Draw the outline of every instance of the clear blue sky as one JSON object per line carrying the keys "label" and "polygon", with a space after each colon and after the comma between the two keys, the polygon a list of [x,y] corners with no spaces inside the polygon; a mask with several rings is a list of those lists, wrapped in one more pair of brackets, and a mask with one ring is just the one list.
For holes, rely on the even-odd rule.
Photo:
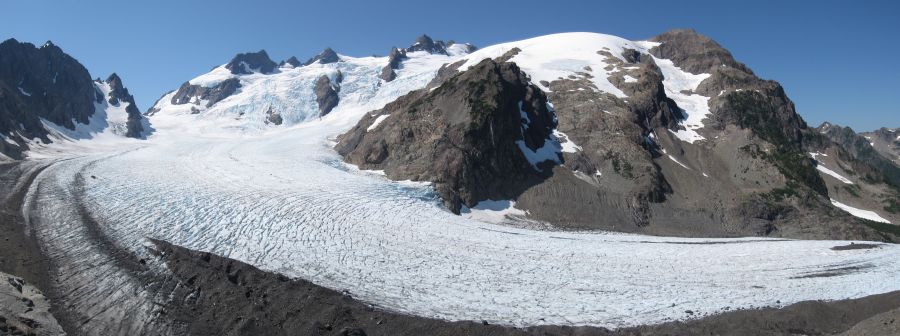
{"label": "clear blue sky", "polygon": [[692,28],[715,39],[760,76],[781,82],[804,118],[813,126],[827,120],[863,131],[883,126],[900,127],[900,83],[900,1],[522,1],[363,1],[141,1],[4,1],[0,37],[40,44],[50,39],[87,67],[95,78],[117,71],[136,98],[140,108],[145,111],[160,96],[189,79],[227,61],[238,52],[266,49],[275,61],[294,55],[303,60],[330,46],[341,54],[360,56],[386,53],[391,46],[407,46],[423,32],[437,39],[450,39],[482,46],[557,32],[584,31],[607,33],[631,39],[644,39],[674,28]]}

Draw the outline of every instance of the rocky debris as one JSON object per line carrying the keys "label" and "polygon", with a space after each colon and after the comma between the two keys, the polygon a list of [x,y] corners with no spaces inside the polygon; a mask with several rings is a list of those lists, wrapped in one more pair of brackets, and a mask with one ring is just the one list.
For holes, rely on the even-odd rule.
{"label": "rocky debris", "polygon": [[389,82],[396,78],[396,74],[394,70],[399,69],[401,62],[407,58],[405,50],[397,48],[393,48],[389,54],[389,60],[387,65],[383,68],[381,73],[380,78],[387,82]]}
{"label": "rocky debris", "polygon": [[317,79],[315,87],[316,101],[319,108],[319,115],[320,117],[328,114],[339,102],[339,97],[338,93],[340,89],[340,84],[342,77],[340,71],[338,71],[333,82],[327,75],[322,75]]}
{"label": "rocky debris", "polygon": [[37,138],[46,143],[50,141],[48,133],[41,122],[41,118],[73,130],[76,122],[87,124],[95,110],[94,103],[97,98],[96,90],[89,73],[78,61],[63,52],[60,48],[49,42],[40,47],[13,39],[9,39],[0,44],[0,134],[10,137],[16,146],[0,140],[0,153],[13,158],[20,158],[23,151],[28,149],[24,141]]}
{"label": "rocky debris", "polygon": [[323,64],[335,63],[341,60],[340,59],[336,52],[330,48],[326,48],[319,54],[303,63],[304,66],[307,65],[318,62],[318,63]]}
{"label": "rocky debris", "polygon": [[219,83],[212,87],[205,87],[198,85],[193,85],[186,81],[177,91],[175,95],[171,98],[171,103],[177,105],[192,103],[193,104],[199,105],[201,101],[206,101],[205,107],[209,107],[235,93],[241,87],[239,78],[229,78]]}
{"label": "rocky debris", "polygon": [[143,138],[145,130],[142,124],[143,117],[135,102],[133,97],[123,85],[120,77],[116,73],[112,73],[105,81],[110,87],[112,91],[109,93],[108,104],[117,106],[121,103],[127,103],[126,111],[128,115],[128,119],[126,123],[127,131],[126,136],[134,138]]}
{"label": "rocky debris", "polygon": [[20,278],[0,272],[0,334],[5,335],[66,335],[50,311],[50,305],[40,290]]}
{"label": "rocky debris", "polygon": [[273,72],[277,65],[274,61],[271,60],[265,50],[261,50],[257,52],[245,53],[241,53],[235,56],[225,67],[230,70],[232,74],[251,74],[257,72],[265,74],[268,74]]}
{"label": "rocky debris", "polygon": [[513,199],[524,190],[545,178],[554,162],[545,160],[536,169],[526,158],[517,142],[523,142],[531,152],[544,146],[556,125],[555,118],[542,91],[530,83],[526,75],[513,63],[497,63],[492,60],[484,60],[476,66],[449,79],[435,90],[418,90],[400,98],[381,109],[368,114],[351,130],[340,137],[336,149],[347,161],[364,169],[384,170],[389,178],[400,180],[431,181],[449,209],[457,214],[462,205],[470,207],[485,199]]}

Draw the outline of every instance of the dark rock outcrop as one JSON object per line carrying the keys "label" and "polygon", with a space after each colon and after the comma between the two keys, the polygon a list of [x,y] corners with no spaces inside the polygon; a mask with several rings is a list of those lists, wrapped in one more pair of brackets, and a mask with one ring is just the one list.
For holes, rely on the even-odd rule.
{"label": "dark rock outcrop", "polygon": [[537,169],[528,162],[517,142],[523,141],[531,151],[544,146],[556,124],[555,117],[542,91],[529,83],[527,76],[513,63],[497,63],[491,60],[485,60],[467,71],[451,78],[435,90],[418,90],[400,98],[381,109],[365,116],[352,130],[340,137],[336,148],[348,161],[364,169],[383,169],[390,178],[404,180],[431,181],[449,209],[458,213],[462,205],[470,207],[485,199],[512,199],[524,190],[546,178],[554,164],[551,160],[541,163]]}
{"label": "dark rock outcrop", "polygon": [[900,165],[900,128],[887,128],[883,127],[879,129],[871,132],[864,132],[859,134],[870,140],[873,148],[883,156],[893,161],[895,164]]}
{"label": "dark rock outcrop", "polygon": [[199,100],[207,100],[206,107],[209,107],[235,93],[240,87],[240,80],[237,78],[229,78],[212,87],[205,87],[198,85],[193,85],[188,82],[183,83],[176,93],[171,99],[171,103],[177,105],[185,104],[195,102],[199,104]]}
{"label": "dark rock outcrop", "polygon": [[117,106],[123,103],[127,103],[126,111],[128,115],[126,126],[127,130],[126,137],[141,138],[145,136],[144,132],[146,131],[142,125],[143,117],[135,102],[133,97],[123,85],[120,77],[115,72],[107,78],[105,82],[110,86],[111,90],[109,94],[108,104]]}
{"label": "dark rock outcrop", "polygon": [[873,182],[884,182],[900,190],[900,167],[889,158],[878,152],[874,143],[877,136],[884,140],[896,140],[898,136],[884,128],[879,136],[878,131],[862,135],[857,133],[849,127],[844,127],[828,123],[824,123],[814,130],[828,139],[832,143],[824,142],[809,145],[814,150],[823,151],[831,146],[839,147],[841,156],[850,164],[853,172],[860,175],[863,179]]}
{"label": "dark rock outcrop", "polygon": [[0,132],[7,134],[13,130],[28,138],[41,138],[46,140],[46,132],[40,122],[40,117],[67,128],[74,128],[74,122],[87,123],[89,118],[94,112],[94,104],[97,94],[89,73],[78,61],[66,54],[58,47],[49,42],[39,48],[29,43],[21,43],[14,39],[9,39],[0,44],[0,101]]}
{"label": "dark rock outcrop", "polygon": [[[40,47],[10,39],[0,44],[0,134],[17,144],[13,145],[5,141],[0,141],[0,153],[13,158],[21,158],[23,151],[28,149],[25,139],[39,139],[45,143],[50,142],[48,131],[44,127],[41,118],[69,129],[74,129],[76,123],[87,124],[95,111],[95,104],[104,100],[92,80],[88,71],[75,59],[63,52],[60,48],[49,42]],[[130,97],[116,75],[115,82],[119,84],[116,91],[117,99],[126,99]],[[135,123],[131,123],[133,136],[139,132]],[[139,112],[133,119],[139,119]]]}
{"label": "dark rock outcrop", "polygon": [[283,123],[283,119],[280,113],[277,112],[272,109],[270,106],[266,113],[266,124],[270,123],[276,125],[280,125]]}
{"label": "dark rock outcrop", "polygon": [[266,74],[272,73],[278,64],[271,60],[265,50],[261,50],[254,53],[241,53],[235,56],[230,62],[226,64],[226,68],[230,70],[232,74],[251,74],[255,72]]}
{"label": "dark rock outcrop", "polygon": [[415,43],[406,49],[407,52],[425,51],[432,54],[447,54],[447,44],[441,40],[435,41],[427,35],[424,34],[418,37],[417,36]]}
{"label": "dark rock outcrop", "polygon": [[335,63],[341,60],[340,59],[336,52],[330,48],[326,48],[319,54],[303,63],[304,66],[317,62],[323,64]]}
{"label": "dark rock outcrop", "polygon": [[278,65],[280,66],[284,66],[282,65],[288,64],[294,67],[298,67],[302,65],[302,64],[295,56],[292,56],[288,59],[283,61]]}
{"label": "dark rock outcrop", "polygon": [[315,86],[316,100],[319,110],[319,116],[327,115],[339,102],[339,97],[338,92],[340,89],[340,83],[342,76],[339,71],[335,77],[334,83],[327,75],[320,76],[317,81]]}
{"label": "dark rock outcrop", "polygon": [[387,65],[383,68],[380,76],[384,81],[389,82],[396,78],[396,74],[394,70],[400,68],[401,62],[407,58],[405,50],[397,48],[393,48],[389,55],[389,60]]}

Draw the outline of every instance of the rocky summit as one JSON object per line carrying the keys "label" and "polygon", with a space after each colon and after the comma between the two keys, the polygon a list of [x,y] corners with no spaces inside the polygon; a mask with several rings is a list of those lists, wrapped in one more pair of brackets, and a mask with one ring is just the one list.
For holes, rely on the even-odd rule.
{"label": "rocky summit", "polygon": [[90,133],[98,133],[104,124],[122,125],[120,135],[139,139],[150,133],[149,125],[140,112],[119,76],[113,73],[106,81],[93,81],[88,71],[75,59],[63,52],[61,48],[48,41],[40,47],[10,39],[0,44],[0,136],[6,141],[0,141],[0,155],[16,159],[24,158],[27,151],[64,138],[72,139],[91,137]]}

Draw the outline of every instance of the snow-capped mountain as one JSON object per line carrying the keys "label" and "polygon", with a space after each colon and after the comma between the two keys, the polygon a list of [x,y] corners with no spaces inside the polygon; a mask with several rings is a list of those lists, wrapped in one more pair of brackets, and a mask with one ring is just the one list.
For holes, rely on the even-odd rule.
{"label": "snow-capped mountain", "polygon": [[22,158],[25,151],[40,148],[52,142],[89,139],[108,136],[142,138],[151,133],[152,129],[137,107],[118,75],[113,74],[106,80],[92,81],[88,72],[81,64],[49,41],[40,47],[10,39],[0,44],[0,139],[0,153],[1,157]]}
{"label": "snow-capped mountain", "polygon": [[[897,245],[874,243],[852,245],[827,239],[897,241],[896,217],[880,203],[896,194],[888,170],[866,163],[842,142],[806,125],[778,83],[758,78],[719,44],[693,31],[678,30],[639,42],[596,33],[564,33],[475,49],[468,45],[420,38],[408,48],[391,48],[385,57],[351,57],[328,49],[302,63],[295,57],[276,63],[263,51],[242,54],[164,95],[148,112],[141,141],[118,136],[137,130],[131,102],[113,75],[106,81],[85,83],[88,110],[59,135],[89,124],[88,139],[46,155],[22,208],[31,231],[59,271],[51,275],[54,292],[65,293],[59,303],[85,333],[178,334],[191,327],[182,320],[210,316],[176,309],[200,296],[212,298],[206,277],[173,278],[159,247],[147,238],[207,253],[198,263],[211,270],[240,300],[265,303],[271,292],[247,290],[252,277],[231,266],[209,264],[211,253],[334,290],[345,300],[361,300],[371,309],[436,319],[474,321],[523,327],[545,325],[620,327],[661,323],[731,310],[874,295],[900,289]],[[3,94],[35,95],[35,86],[4,80]],[[228,327],[250,326],[240,306]],[[783,237],[824,240],[768,239]]]}
{"label": "snow-capped mountain", "polygon": [[[402,95],[425,86],[443,64],[453,62],[474,48],[466,44],[452,44],[448,46],[442,42],[436,44],[432,41],[428,50],[419,50],[420,41],[405,51],[403,60],[391,61],[389,57],[354,57],[338,54],[329,48],[306,62],[299,63],[295,56],[276,65],[264,51],[238,55],[229,62],[186,82],[177,90],[164,95],[148,112],[153,122],[164,128],[169,125],[184,124],[188,129],[204,132],[221,131],[247,133],[257,133],[279,127],[283,128],[324,117],[330,113],[340,116],[334,118],[350,118],[354,124],[363,113],[378,108]],[[397,62],[395,78],[390,81],[381,80],[381,71],[390,62]]]}
{"label": "snow-capped mountain", "polygon": [[[413,92],[365,118],[340,140],[338,148],[348,161],[365,169],[382,170],[392,179],[432,181],[452,212],[478,207],[481,201],[493,203],[499,198],[528,214],[526,218],[575,229],[603,229],[671,235],[769,235],[793,237],[879,237],[879,230],[849,216],[891,223],[899,220],[879,205],[897,197],[899,183],[879,178],[872,180],[873,188],[884,192],[871,202],[842,203],[830,195],[831,178],[808,153],[824,140],[802,120],[778,83],[760,79],[717,43],[690,30],[667,32],[648,41],[630,41],[613,36],[591,33],[557,34],[485,47],[442,67],[428,91]],[[493,162],[515,147],[515,139],[527,139],[526,127],[508,134],[493,131],[520,129],[500,122],[510,117],[528,119],[521,105],[508,104],[504,93],[486,97],[478,84],[492,81],[488,75],[472,79],[461,74],[479,67],[484,59],[515,63],[547,96],[558,121],[551,138],[517,148],[523,157],[558,165],[549,176],[532,161],[518,169],[502,168]],[[457,116],[445,127],[417,127],[423,112]],[[450,133],[458,125],[468,130],[485,129],[490,142],[471,142]],[[892,172],[876,168],[871,174],[887,177]],[[502,75],[498,87],[514,85]],[[497,186],[505,177],[516,181]],[[517,98],[525,103],[531,99],[523,95]],[[470,89],[450,90],[446,85]],[[433,164],[415,163],[424,158]]]}

